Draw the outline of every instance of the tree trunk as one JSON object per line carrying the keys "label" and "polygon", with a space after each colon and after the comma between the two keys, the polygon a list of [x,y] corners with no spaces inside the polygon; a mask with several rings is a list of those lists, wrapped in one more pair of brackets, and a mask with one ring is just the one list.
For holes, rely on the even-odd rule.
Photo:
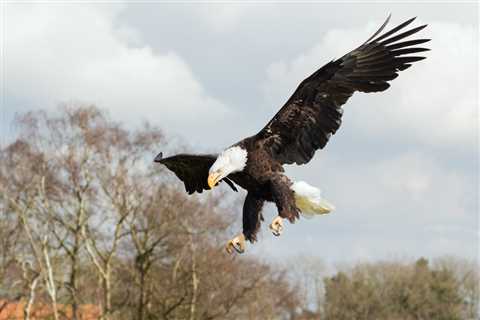
{"label": "tree trunk", "polygon": [[105,274],[103,278],[103,302],[104,308],[103,313],[101,319],[108,320],[110,319],[111,312],[112,308],[111,307],[111,284],[110,273],[111,275],[110,265],[107,265],[106,268]]}
{"label": "tree trunk", "polygon": [[191,266],[192,278],[191,277],[192,283],[192,295],[190,307],[190,320],[194,320],[195,319],[196,307],[197,298],[198,284],[199,280],[198,280],[196,264],[196,258],[195,251],[196,249],[193,241],[193,237],[191,233],[190,234],[189,238],[190,242],[191,256],[192,262]]}
{"label": "tree trunk", "polygon": [[45,279],[47,290],[49,294],[51,299],[54,319],[57,320],[59,319],[57,303],[56,288],[55,283],[53,277],[53,270],[50,261],[50,259],[47,246],[47,238],[46,236],[43,245],[43,255],[44,253],[46,272],[47,274]]}
{"label": "tree trunk", "polygon": [[138,272],[139,270],[140,278],[140,292],[138,300],[137,313],[137,320],[143,320],[144,308],[144,304],[145,278],[145,274],[144,265],[141,261],[137,267]]}
{"label": "tree trunk", "polygon": [[35,276],[35,277],[30,285],[30,288],[28,300],[24,307],[23,311],[24,317],[25,320],[30,320],[30,316],[31,308],[34,302],[35,298],[35,292],[38,282],[40,276],[39,274]]}
{"label": "tree trunk", "polygon": [[[78,312],[78,307],[77,286],[77,261],[78,263],[77,253],[74,249],[74,253],[71,257],[71,269],[69,282],[71,299],[72,316],[72,320],[77,320],[79,319]],[[76,242],[77,240],[77,236],[75,240]]]}

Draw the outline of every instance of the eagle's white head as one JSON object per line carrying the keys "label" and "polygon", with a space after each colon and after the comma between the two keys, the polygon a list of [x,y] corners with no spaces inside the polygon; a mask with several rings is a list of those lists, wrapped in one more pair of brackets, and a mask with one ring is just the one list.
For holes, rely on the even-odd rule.
{"label": "eagle's white head", "polygon": [[209,170],[208,185],[212,188],[221,180],[230,174],[235,172],[239,172],[243,170],[246,165],[248,155],[246,150],[238,146],[234,146],[225,150],[219,155],[214,163]]}

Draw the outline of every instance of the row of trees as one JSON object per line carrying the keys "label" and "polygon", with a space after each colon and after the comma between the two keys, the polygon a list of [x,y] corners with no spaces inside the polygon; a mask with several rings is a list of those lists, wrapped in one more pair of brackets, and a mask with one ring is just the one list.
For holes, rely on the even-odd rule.
{"label": "row of trees", "polygon": [[0,313],[9,304],[22,301],[23,319],[34,319],[35,306],[41,303],[50,305],[50,319],[85,319],[84,306],[93,305],[99,319],[399,319],[472,319],[478,316],[478,275],[474,265],[453,260],[432,266],[422,259],[415,264],[387,264],[361,265],[329,277],[315,268],[306,267],[308,261],[296,262],[294,268],[282,268],[261,262],[254,258],[227,256],[222,247],[231,234],[232,216],[239,210],[212,196],[187,198],[161,166],[152,166],[152,158],[159,150],[172,149],[159,129],[145,124],[140,130],[129,130],[111,120],[95,106],[62,107],[54,115],[42,111],[23,114],[16,119],[18,138],[0,151]]}

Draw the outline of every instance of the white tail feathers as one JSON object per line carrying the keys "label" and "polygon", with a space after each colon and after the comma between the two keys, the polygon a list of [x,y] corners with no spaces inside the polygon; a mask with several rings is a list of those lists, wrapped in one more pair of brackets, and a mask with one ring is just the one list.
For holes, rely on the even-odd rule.
{"label": "white tail feathers", "polygon": [[309,216],[319,215],[328,213],[335,209],[335,207],[327,201],[321,197],[321,192],[319,189],[312,186],[303,181],[293,182],[293,184],[291,187],[295,194],[295,199],[297,207],[299,208],[302,214],[308,217]]}

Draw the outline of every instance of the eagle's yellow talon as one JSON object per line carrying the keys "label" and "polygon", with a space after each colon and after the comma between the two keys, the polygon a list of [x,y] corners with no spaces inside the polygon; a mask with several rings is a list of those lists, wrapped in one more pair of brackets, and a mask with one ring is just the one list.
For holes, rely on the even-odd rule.
{"label": "eagle's yellow talon", "polygon": [[272,231],[272,233],[276,236],[280,236],[283,230],[283,218],[279,216],[277,216],[272,222],[269,227]]}
{"label": "eagle's yellow talon", "polygon": [[242,233],[234,238],[228,241],[226,245],[226,249],[227,253],[232,254],[234,249],[237,253],[244,253],[245,249],[245,237]]}

